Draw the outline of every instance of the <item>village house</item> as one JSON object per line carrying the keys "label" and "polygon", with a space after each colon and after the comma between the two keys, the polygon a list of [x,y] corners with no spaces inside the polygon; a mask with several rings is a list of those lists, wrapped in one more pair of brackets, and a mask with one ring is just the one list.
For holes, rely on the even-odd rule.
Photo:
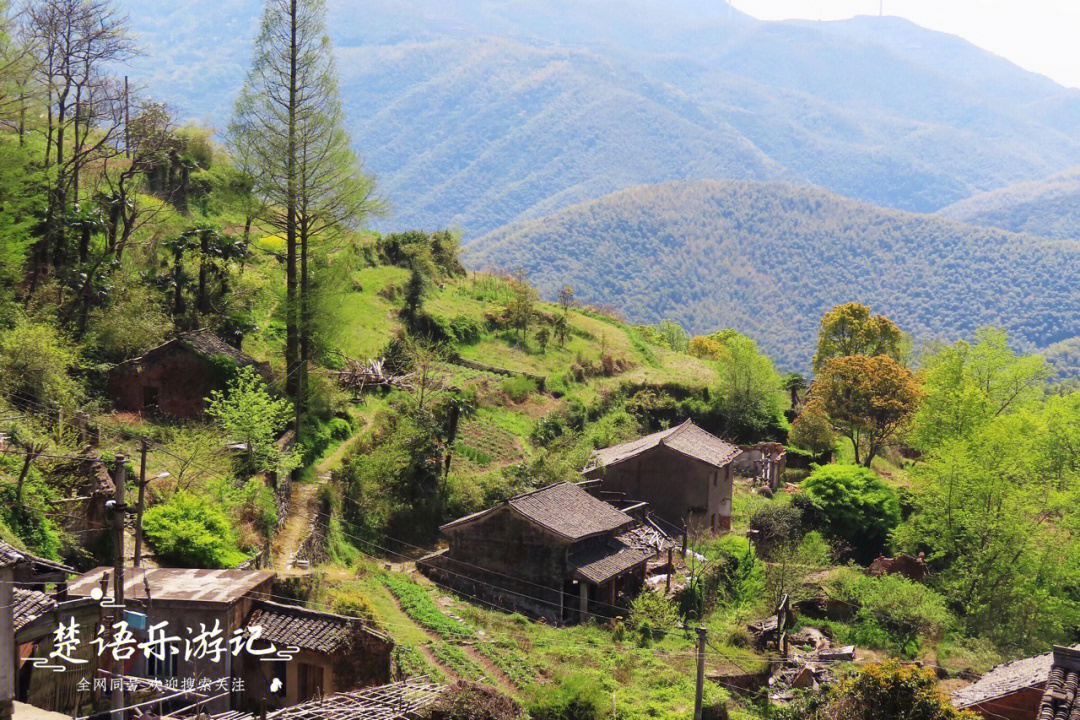
{"label": "village house", "polygon": [[672,531],[685,527],[712,532],[730,531],[735,464],[743,451],[698,427],[690,419],[678,426],[598,451],[583,472],[584,477],[597,481],[601,498],[624,503],[647,502],[653,515],[659,517]]}
{"label": "village house", "polygon": [[[148,639],[148,628],[165,621],[167,634],[186,638],[188,634],[219,627],[226,641],[238,631],[255,638],[254,628],[260,628],[252,649],[265,652],[273,644],[277,651],[266,660],[244,652],[235,657],[230,652],[219,658],[186,658],[183,652],[158,660],[138,653],[124,669],[131,676],[164,680],[194,678],[228,681],[230,689],[237,678],[242,680],[245,689],[206,705],[213,712],[244,707],[254,699],[269,700],[281,706],[306,700],[315,695],[385,682],[389,678],[391,642],[387,637],[367,628],[358,620],[267,601],[277,574],[270,571],[164,568],[125,568],[125,607],[145,615],[145,620],[132,630],[140,643]],[[96,588],[104,588],[110,595],[112,568],[102,566],[79,577],[70,587],[71,596],[86,597]],[[281,689],[271,693],[270,686],[274,677],[282,682]]]}
{"label": "village house", "polygon": [[17,668],[19,664],[19,646],[16,641],[16,625],[17,617],[20,629],[26,622],[25,618],[33,613],[32,607],[41,601],[35,594],[28,607],[27,598],[23,591],[41,587],[43,583],[58,583],[62,594],[66,589],[66,578],[73,570],[59,563],[34,556],[0,540],[0,720],[9,720],[12,716],[16,696]]}
{"label": "village house", "polygon": [[742,454],[734,461],[734,468],[739,474],[752,478],[756,485],[767,487],[774,492],[779,488],[780,480],[787,466],[787,453],[783,444],[774,442],[764,442],[749,446],[741,446]]}
{"label": "village house", "polygon": [[259,688],[269,688],[272,678],[278,677],[283,683],[280,689],[265,696],[270,709],[298,704],[314,697],[322,697],[338,692],[389,682],[393,644],[387,636],[370,628],[358,618],[347,617],[259,599],[247,620],[246,627],[260,626],[262,638],[279,646],[291,646],[299,649],[291,662],[250,663],[246,675],[249,700]]}
{"label": "village house", "polygon": [[464,594],[558,624],[587,617],[589,613],[611,615],[620,602],[635,595],[645,582],[647,563],[666,547],[664,535],[571,483],[560,483],[511,498],[492,508],[462,518],[440,527],[450,547],[416,563],[419,569],[433,579]]}
{"label": "village house", "polygon": [[148,351],[142,356],[119,363],[110,370],[107,384],[108,392],[119,410],[136,413],[153,410],[174,418],[194,418],[202,415],[205,408],[205,399],[212,391],[223,389],[231,368],[253,366],[265,375],[268,368],[222,340],[210,331],[204,329],[183,334]]}
{"label": "village house", "polygon": [[1080,645],[1070,647],[1055,646],[1051,652],[999,665],[984,675],[977,681],[953,694],[952,701],[957,708],[970,710],[990,720],[1053,720],[1080,716],[1080,702],[1076,701],[1076,690],[1080,681]]}

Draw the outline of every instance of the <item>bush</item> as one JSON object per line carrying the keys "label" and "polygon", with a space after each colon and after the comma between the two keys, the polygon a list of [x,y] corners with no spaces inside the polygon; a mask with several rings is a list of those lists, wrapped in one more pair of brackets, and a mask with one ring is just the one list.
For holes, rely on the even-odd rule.
{"label": "bush", "polygon": [[146,539],[161,559],[182,567],[207,568],[225,568],[234,567],[248,558],[236,545],[233,522],[218,505],[206,498],[184,492],[178,492],[169,501],[152,507],[144,515],[143,528]]}
{"label": "bush", "polygon": [[20,507],[16,501],[17,487],[15,483],[0,482],[0,524],[10,529],[14,534],[32,553],[48,559],[59,560],[63,542],[62,532],[45,512],[49,506],[46,501],[51,499],[54,494],[44,481],[36,477],[26,480],[24,487],[24,504]]}
{"label": "bush", "polygon": [[327,424],[331,438],[338,441],[342,441],[348,439],[352,434],[353,429],[349,422],[343,418],[335,417],[330,420]]}
{"label": "bush", "polygon": [[468,682],[460,681],[444,691],[437,702],[421,715],[422,720],[516,720],[522,716],[522,708],[515,700],[499,693],[495,689]]}
{"label": "bush", "polygon": [[665,634],[677,628],[681,621],[678,608],[674,602],[655,593],[646,590],[638,594],[631,604],[628,620],[629,626],[638,630],[643,641],[651,641],[655,635],[658,640]]}
{"label": "bush", "polygon": [[898,497],[871,469],[855,465],[816,466],[802,486],[809,498],[821,508],[824,515],[824,529],[828,535],[849,545],[854,559],[867,565],[884,550],[892,531],[900,523],[900,511]]}
{"label": "bush", "polygon": [[475,344],[481,340],[483,329],[480,323],[472,318],[464,315],[459,315],[452,319],[449,326],[449,330],[453,337],[459,344],[466,345]]}
{"label": "bush", "polygon": [[14,398],[17,404],[24,401],[45,402],[67,407],[76,401],[80,394],[80,389],[69,373],[75,369],[78,360],[75,347],[51,325],[20,320],[10,329],[0,335],[0,388],[4,394]]}
{"label": "bush", "polygon": [[596,679],[582,674],[574,674],[564,678],[554,689],[549,685],[535,687],[532,694],[534,698],[529,705],[529,712],[532,720],[599,720],[609,713],[609,700],[607,694]]}
{"label": "bush", "polygon": [[505,379],[502,383],[502,390],[515,402],[521,402],[537,391],[537,384],[535,380],[525,376],[518,375]]}

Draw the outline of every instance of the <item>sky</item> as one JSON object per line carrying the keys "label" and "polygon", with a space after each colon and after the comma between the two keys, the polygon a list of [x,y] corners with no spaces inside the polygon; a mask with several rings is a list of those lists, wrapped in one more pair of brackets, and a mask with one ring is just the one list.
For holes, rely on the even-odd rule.
{"label": "sky", "polygon": [[[903,17],[921,26],[959,36],[1028,70],[1045,75],[1063,85],[1080,88],[1080,0],[882,0],[885,14]],[[795,19],[822,20],[846,19],[858,15],[878,15],[880,0],[731,0],[734,7],[754,17],[765,20]]]}

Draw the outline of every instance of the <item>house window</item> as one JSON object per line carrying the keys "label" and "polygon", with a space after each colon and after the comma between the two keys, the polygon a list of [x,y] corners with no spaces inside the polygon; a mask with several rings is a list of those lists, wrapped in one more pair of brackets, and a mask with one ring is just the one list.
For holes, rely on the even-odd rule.
{"label": "house window", "polygon": [[144,407],[154,407],[158,405],[159,389],[157,386],[146,386],[143,391],[143,403]]}
{"label": "house window", "polygon": [[714,512],[711,516],[711,527],[715,532],[716,526],[716,515]]}
{"label": "house window", "polygon": [[158,658],[152,655],[147,658],[147,676],[154,678],[159,678],[164,679],[177,677],[177,672],[178,654],[166,654],[164,660]]}

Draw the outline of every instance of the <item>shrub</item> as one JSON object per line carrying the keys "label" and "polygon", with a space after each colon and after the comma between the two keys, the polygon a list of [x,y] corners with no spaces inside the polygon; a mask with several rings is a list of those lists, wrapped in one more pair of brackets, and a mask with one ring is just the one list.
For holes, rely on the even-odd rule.
{"label": "shrub", "polygon": [[449,331],[459,344],[468,345],[478,343],[482,336],[483,328],[479,322],[465,315],[459,315],[452,319],[449,325]]}
{"label": "shrub", "polygon": [[520,375],[507,378],[503,381],[501,386],[503,391],[515,402],[521,402],[537,391],[537,385],[536,381],[525,376]]}
{"label": "shrub", "polygon": [[351,436],[353,429],[348,421],[339,417],[334,417],[327,424],[330,435],[334,440],[342,441],[347,439]]}
{"label": "shrub", "polygon": [[460,681],[444,691],[437,702],[421,715],[422,720],[516,720],[522,716],[523,709],[515,700],[499,693],[495,689],[468,682]]}
{"label": "shrub", "polygon": [[865,564],[877,557],[886,546],[891,532],[900,523],[900,510],[897,496],[871,469],[855,465],[828,465],[816,467],[802,486],[806,493],[822,510],[824,517],[824,529],[828,535],[849,545],[856,560]]}
{"label": "shrub", "polygon": [[975,720],[978,716],[968,711],[955,709],[939,685],[933,670],[892,661],[884,664],[863,666],[853,675],[832,686],[828,693],[826,702],[812,711],[794,714],[785,714],[780,717],[804,720],[875,720],[879,718],[888,718],[896,720]]}
{"label": "shrub", "polygon": [[640,632],[643,640],[651,640],[654,635],[660,637],[676,628],[680,624],[681,620],[677,606],[674,602],[655,593],[646,590],[640,593],[631,603],[628,624]]}
{"label": "shrub", "polygon": [[582,674],[574,674],[564,678],[554,689],[549,685],[535,687],[532,694],[534,698],[529,705],[529,712],[532,720],[599,720],[608,714],[609,699],[606,693],[596,679]]}
{"label": "shrub", "polygon": [[3,371],[0,375],[0,390],[19,401],[49,402],[57,405],[68,406],[78,399],[80,388],[69,374],[77,365],[77,354],[72,345],[51,325],[20,320],[10,329],[0,334],[0,367]]}
{"label": "shrub", "polygon": [[0,483],[0,524],[9,528],[20,541],[33,553],[49,559],[59,559],[63,543],[62,532],[45,512],[48,507],[45,499],[52,499],[53,493],[43,480],[35,477],[27,480],[24,487],[24,504],[20,507],[16,501],[17,488],[15,483]]}
{"label": "shrub", "polygon": [[183,567],[210,568],[227,568],[236,566],[247,558],[236,545],[235,534],[232,521],[218,505],[203,497],[184,492],[179,492],[168,501],[154,506],[145,513],[143,524],[145,537],[161,559]]}

